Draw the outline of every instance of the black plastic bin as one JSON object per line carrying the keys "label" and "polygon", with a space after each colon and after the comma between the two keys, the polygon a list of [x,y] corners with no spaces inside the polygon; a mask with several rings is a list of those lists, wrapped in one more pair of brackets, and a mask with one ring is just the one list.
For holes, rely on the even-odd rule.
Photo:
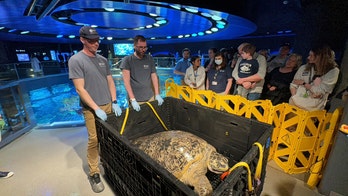
{"label": "black plastic bin", "polygon": [[[114,114],[109,114],[107,122],[97,120],[96,122],[98,137],[100,144],[100,151],[101,161],[104,168],[105,174],[109,183],[117,195],[151,195],[155,196],[160,195],[193,195],[195,194],[192,188],[184,184],[140,150],[131,145],[130,140],[134,139],[138,137],[164,131],[165,129],[160,122],[152,110],[147,104],[142,104],[140,113],[130,109],[123,134],[119,134],[127,111],[123,111],[122,116],[116,118]],[[190,132],[204,139],[216,148],[219,153],[223,154],[229,158],[230,167],[241,161],[248,163],[252,174],[254,174],[259,157],[259,148],[253,144],[257,142],[264,146],[262,173],[261,174],[261,184],[255,192],[256,195],[260,195],[263,187],[269,150],[270,140],[271,133],[273,129],[271,125],[259,122],[255,120],[246,118],[194,104],[176,98],[166,97],[162,106],[157,106],[157,101],[151,102],[151,104],[167,128],[171,130],[182,130]],[[208,171],[207,175],[214,189],[213,195],[243,195],[247,190],[247,170],[240,166],[222,181],[220,176]]]}

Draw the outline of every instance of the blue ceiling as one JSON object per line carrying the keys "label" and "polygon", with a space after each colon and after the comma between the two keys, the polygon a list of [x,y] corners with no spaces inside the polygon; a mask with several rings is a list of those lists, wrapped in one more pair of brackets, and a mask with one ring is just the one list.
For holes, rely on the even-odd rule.
{"label": "blue ceiling", "polygon": [[[253,7],[253,5],[246,7],[244,4],[234,0],[227,1],[221,1],[206,3],[199,8],[197,3],[182,1],[169,1],[163,2],[139,0],[110,1],[90,0],[25,0],[18,1],[9,0],[0,0],[0,40],[39,42],[74,43],[79,42],[78,37],[79,28],[84,25],[95,25],[99,33],[103,38],[103,42],[107,43],[122,42],[129,42],[136,34],[141,34],[148,38],[153,43],[159,44],[166,43],[199,42],[217,40],[228,40],[257,34],[270,24],[264,24],[257,19],[262,18],[262,9]],[[277,29],[278,25],[260,33],[268,34],[272,31],[287,33],[293,33],[289,24],[283,24],[284,27]],[[299,1],[280,1],[279,6],[293,6],[289,8],[298,8],[294,2]],[[272,21],[275,18],[267,18]],[[288,19],[293,23],[294,19]]]}

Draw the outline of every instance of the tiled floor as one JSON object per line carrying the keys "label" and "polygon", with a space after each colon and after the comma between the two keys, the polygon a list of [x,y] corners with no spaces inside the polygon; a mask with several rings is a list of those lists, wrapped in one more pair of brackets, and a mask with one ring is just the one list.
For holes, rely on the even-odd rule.
{"label": "tiled floor", "polygon": [[[0,150],[0,170],[10,170],[15,172],[14,176],[8,179],[0,179],[0,195],[5,196],[91,196],[89,195],[109,196],[116,195],[107,184],[107,182],[103,179],[106,187],[104,191],[97,194],[92,191],[87,176],[88,167],[86,161],[87,132],[85,127],[75,127],[73,128],[45,129],[34,129],[14,141]],[[304,181],[299,178],[284,173],[270,160],[267,168],[266,177],[263,191],[261,196],[313,196],[320,195],[314,190],[309,189]]]}

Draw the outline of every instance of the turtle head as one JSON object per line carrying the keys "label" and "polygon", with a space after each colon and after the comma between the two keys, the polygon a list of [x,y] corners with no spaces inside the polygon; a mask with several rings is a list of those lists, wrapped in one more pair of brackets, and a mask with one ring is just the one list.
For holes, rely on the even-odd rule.
{"label": "turtle head", "polygon": [[212,151],[207,161],[208,169],[213,172],[219,174],[220,174],[228,170],[229,169],[228,160],[226,157],[219,153],[215,151]]}

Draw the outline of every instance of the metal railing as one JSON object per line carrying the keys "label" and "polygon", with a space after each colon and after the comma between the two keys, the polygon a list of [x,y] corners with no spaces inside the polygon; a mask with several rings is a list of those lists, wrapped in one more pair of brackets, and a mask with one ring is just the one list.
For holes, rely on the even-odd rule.
{"label": "metal railing", "polygon": [[41,72],[35,74],[32,68],[31,67],[31,63],[29,62],[15,63],[4,64],[0,64],[0,85],[3,85],[21,79],[39,77],[45,75],[50,75],[64,73],[68,72],[67,66],[65,63],[61,63],[57,61],[42,61],[41,64]]}

